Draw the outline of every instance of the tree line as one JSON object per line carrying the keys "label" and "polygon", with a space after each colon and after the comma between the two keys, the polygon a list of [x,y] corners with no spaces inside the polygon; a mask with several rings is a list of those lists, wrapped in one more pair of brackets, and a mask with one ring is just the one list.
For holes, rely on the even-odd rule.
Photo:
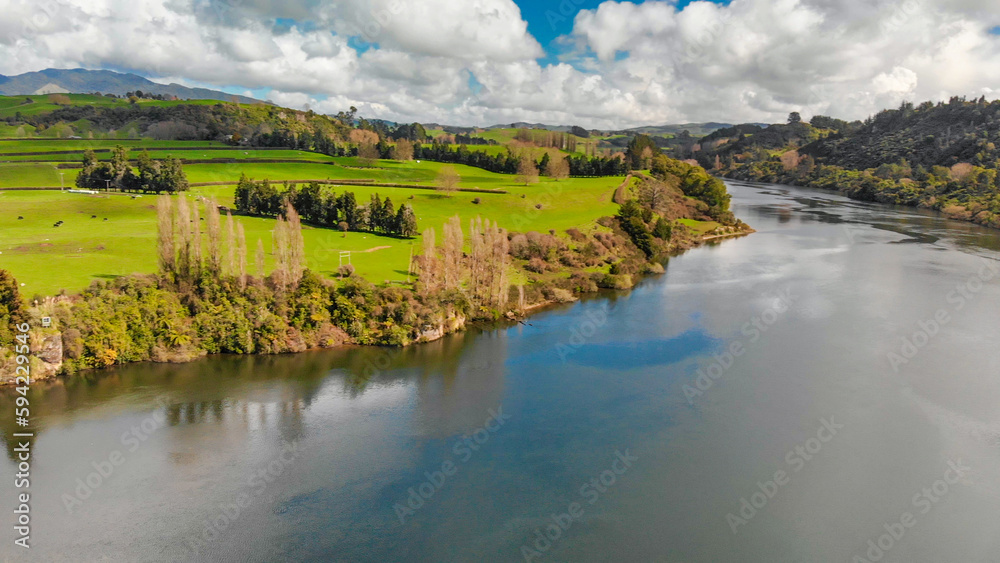
{"label": "tree line", "polygon": [[270,217],[280,217],[285,215],[290,204],[306,222],[318,226],[339,229],[343,231],[365,231],[392,236],[411,237],[418,233],[415,213],[410,205],[402,204],[396,209],[388,195],[383,201],[378,194],[373,194],[367,205],[359,205],[353,192],[345,192],[339,195],[332,190],[323,189],[319,184],[314,182],[300,188],[294,184],[285,184],[280,192],[269,180],[256,181],[243,174],[237,185],[234,204],[237,211],[243,214]]}
{"label": "tree line", "polygon": [[83,189],[104,190],[112,188],[128,192],[174,193],[184,191],[190,187],[180,159],[153,160],[147,151],[142,151],[137,158],[137,168],[133,169],[129,161],[129,149],[118,144],[112,151],[112,155],[109,161],[99,162],[94,151],[88,150],[84,153],[83,166],[76,179],[76,186]]}

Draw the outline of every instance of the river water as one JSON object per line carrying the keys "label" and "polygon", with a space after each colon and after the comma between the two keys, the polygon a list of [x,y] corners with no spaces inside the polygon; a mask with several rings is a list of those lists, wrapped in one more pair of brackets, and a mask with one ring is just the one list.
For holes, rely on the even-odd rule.
{"label": "river water", "polygon": [[[282,357],[212,358],[186,365],[135,365],[35,386],[31,399],[37,436],[31,470],[31,551],[16,548],[8,525],[0,558],[11,561],[414,561],[623,561],[627,562],[1000,561],[1000,277],[997,232],[911,210],[854,202],[829,193],[789,187],[732,183],[734,212],[759,232],[694,250],[669,262],[665,275],[648,279],[632,292],[603,295],[535,315],[524,324],[471,331],[410,349],[342,349]],[[4,420],[6,475],[15,474],[11,422]],[[16,506],[12,477],[0,484],[1,506]],[[13,397],[8,389],[0,395],[0,412],[12,419]]]}

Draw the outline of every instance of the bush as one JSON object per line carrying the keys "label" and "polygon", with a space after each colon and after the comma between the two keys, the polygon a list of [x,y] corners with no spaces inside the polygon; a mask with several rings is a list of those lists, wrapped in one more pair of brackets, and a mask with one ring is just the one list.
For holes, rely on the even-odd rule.
{"label": "bush", "polygon": [[481,199],[478,197],[477,197],[472,200],[473,205],[474,204],[478,204],[477,205],[481,202]]}
{"label": "bush", "polygon": [[338,275],[342,278],[349,278],[355,273],[355,269],[353,265],[347,264],[348,265],[343,265],[339,267],[337,271]]}
{"label": "bush", "polygon": [[546,262],[540,258],[535,257],[530,259],[528,263],[525,267],[526,270],[536,273],[543,273],[549,268]]}

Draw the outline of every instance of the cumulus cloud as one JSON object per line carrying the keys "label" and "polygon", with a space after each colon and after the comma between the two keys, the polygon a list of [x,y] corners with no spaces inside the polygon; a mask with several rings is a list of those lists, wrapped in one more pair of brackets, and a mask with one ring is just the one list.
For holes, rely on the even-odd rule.
{"label": "cumulus cloud", "polygon": [[905,100],[942,99],[952,95],[999,96],[993,88],[1000,80],[1000,38],[988,31],[1000,22],[1000,6],[993,0],[732,0],[727,6],[698,0],[679,11],[673,1],[607,2],[576,15],[571,33],[553,43],[562,47],[557,61],[548,60],[513,0],[178,0],[0,0],[0,74],[14,74],[49,67],[137,69],[151,76],[238,92],[263,90],[278,103],[333,113],[354,104],[368,117],[486,125],[520,120],[552,122],[608,128],[655,123],[698,121],[779,121],[790,111],[858,119]]}

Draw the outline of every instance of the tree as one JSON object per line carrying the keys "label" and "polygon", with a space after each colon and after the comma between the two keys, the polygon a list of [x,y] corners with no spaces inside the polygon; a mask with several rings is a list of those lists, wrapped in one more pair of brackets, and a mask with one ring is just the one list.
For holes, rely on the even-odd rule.
{"label": "tree", "polygon": [[553,179],[558,180],[568,178],[570,173],[570,167],[566,158],[560,155],[550,160],[549,160],[545,168],[545,175]]}
{"label": "tree", "polygon": [[177,244],[178,252],[176,269],[179,279],[190,281],[191,231],[190,209],[186,197],[177,197]]}
{"label": "tree", "polygon": [[170,196],[158,196],[157,203],[158,235],[157,241],[158,255],[160,271],[166,274],[172,274],[176,272],[176,252],[174,238],[174,215],[172,201]]}
{"label": "tree", "polygon": [[360,165],[366,167],[374,167],[376,164],[379,157],[379,153],[374,143],[366,142],[359,145],[358,154]]}
{"label": "tree", "polygon": [[799,112],[791,112],[787,120],[788,124],[797,124],[802,122],[801,116]]}
{"label": "tree", "polygon": [[407,139],[403,138],[396,141],[396,143],[393,149],[393,159],[400,161],[408,161],[413,160],[414,149],[413,145],[414,144]]}
{"label": "tree", "polygon": [[247,275],[247,257],[246,240],[244,228],[240,221],[237,225],[236,239],[238,260],[238,280],[241,290],[246,289]]}
{"label": "tree", "polygon": [[137,165],[138,173],[136,181],[138,189],[144,191],[151,191],[151,187],[155,184],[156,179],[159,173],[159,165],[152,160],[148,150],[142,150],[137,157]]}
{"label": "tree", "polygon": [[199,280],[201,276],[202,264],[202,246],[199,204],[197,198],[191,207],[192,216],[191,225],[191,256],[190,260],[191,264],[191,281]]}
{"label": "tree", "polygon": [[442,166],[436,178],[437,189],[445,193],[450,197],[452,193],[458,190],[459,181],[460,177],[456,170],[453,166]]}
{"label": "tree", "polygon": [[236,238],[234,221],[231,213],[227,212],[225,229],[226,243],[226,258],[224,274],[228,276],[234,276],[236,272],[236,257],[235,253],[236,249],[235,238]]}
{"label": "tree", "polygon": [[538,169],[533,158],[526,152],[519,157],[517,173],[518,177],[518,182],[526,185],[538,182]]}
{"label": "tree", "polygon": [[424,294],[431,294],[437,291],[441,286],[441,270],[440,261],[437,255],[435,240],[435,232],[433,228],[429,228],[424,231],[422,236],[423,248],[423,252],[419,262],[418,276],[421,282]]}
{"label": "tree", "polygon": [[285,212],[287,233],[286,238],[287,249],[289,282],[293,285],[297,285],[302,276],[305,266],[305,258],[304,239],[302,234],[300,217],[294,207],[291,203],[287,203]]}
{"label": "tree", "polygon": [[206,225],[208,240],[208,271],[213,277],[218,278],[222,273],[222,261],[221,246],[222,242],[221,229],[221,218],[216,200],[215,202],[214,198],[208,200],[206,208]]}
{"label": "tree", "polygon": [[632,169],[636,170],[649,168],[649,159],[660,154],[660,150],[650,136],[643,134],[639,134],[632,138],[629,143],[626,152],[626,157]]}
{"label": "tree", "polygon": [[655,211],[661,210],[668,200],[668,191],[666,185],[661,182],[651,180],[643,183],[640,189],[639,197],[641,204]]}
{"label": "tree", "polygon": [[411,206],[405,204],[401,204],[398,211],[395,219],[396,229],[399,235],[405,237],[412,237],[417,233],[418,227],[415,214]]}
{"label": "tree", "polygon": [[122,181],[126,173],[131,171],[128,155],[128,149],[121,145],[116,145],[112,150],[111,164],[112,182],[120,189],[122,186]]}
{"label": "tree", "polygon": [[458,289],[462,275],[462,265],[464,238],[462,230],[460,217],[456,214],[444,225],[443,256],[443,281],[445,289]]}
{"label": "tree", "polygon": [[255,258],[255,265],[257,276],[262,279],[265,275],[265,261],[266,255],[262,239],[258,239]]}
{"label": "tree", "polygon": [[24,320],[23,306],[17,281],[9,271],[0,268],[0,348],[8,347],[14,344],[15,326]]}

